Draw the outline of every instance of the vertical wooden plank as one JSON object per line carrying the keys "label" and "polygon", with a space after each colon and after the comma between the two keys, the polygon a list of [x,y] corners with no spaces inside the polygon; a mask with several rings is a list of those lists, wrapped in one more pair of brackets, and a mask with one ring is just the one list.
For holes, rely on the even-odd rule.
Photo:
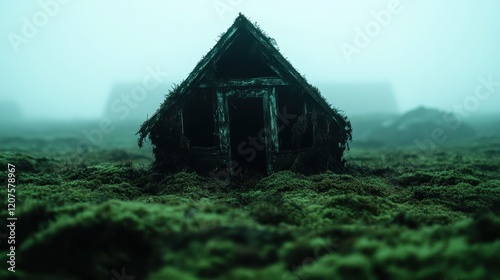
{"label": "vertical wooden plank", "polygon": [[184,116],[183,112],[184,110],[183,109],[179,110],[179,111],[181,122],[181,131],[182,135],[185,135],[184,126]]}
{"label": "vertical wooden plank", "polygon": [[214,146],[219,146],[220,148],[220,139],[219,126],[218,107],[218,97],[217,92],[214,88],[212,95],[211,93],[212,113],[212,114],[214,118],[214,128],[213,126],[214,132],[213,136],[214,138]]}
{"label": "vertical wooden plank", "polygon": [[217,114],[218,132],[221,152],[227,154],[227,163],[228,165],[231,161],[230,137],[229,132],[229,122],[228,109],[227,98],[225,93],[217,89]]}
{"label": "vertical wooden plank", "polygon": [[266,159],[267,171],[268,175],[273,173],[273,159],[274,155],[273,154],[275,148],[275,144],[276,139],[274,136],[273,129],[276,125],[273,120],[276,114],[275,107],[275,103],[275,99],[272,94],[274,90],[269,88],[264,91],[263,95],[264,117],[264,126],[265,134],[264,132],[265,141]]}
{"label": "vertical wooden plank", "polygon": [[270,124],[270,128],[274,153],[278,153],[279,151],[278,127],[277,113],[278,107],[277,109],[276,93],[276,89],[274,86],[271,90],[269,97],[269,106]]}
{"label": "vertical wooden plank", "polygon": [[264,138],[266,157],[266,167],[267,173],[268,175],[272,173],[272,145],[271,140],[269,136],[270,126],[270,117],[269,110],[270,106],[269,101],[269,93],[270,92],[267,91],[263,92],[262,100],[263,102],[263,109],[264,127],[262,128],[264,131],[263,136],[264,134]]}

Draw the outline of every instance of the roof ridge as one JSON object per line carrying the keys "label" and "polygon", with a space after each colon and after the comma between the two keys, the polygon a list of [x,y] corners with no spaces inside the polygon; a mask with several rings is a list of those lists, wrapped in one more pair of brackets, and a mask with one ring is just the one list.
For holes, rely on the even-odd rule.
{"label": "roof ridge", "polygon": [[162,116],[162,112],[167,111],[174,107],[179,102],[179,99],[174,99],[187,90],[195,83],[204,77],[204,72],[211,60],[216,59],[223,48],[229,49],[235,37],[244,29],[253,34],[256,38],[269,51],[277,54],[271,54],[270,57],[283,67],[284,74],[288,75],[292,79],[297,81],[319,104],[340,125],[346,121],[343,116],[326,101],[317,88],[308,83],[307,79],[299,72],[292,65],[281,53],[274,40],[266,34],[266,33],[257,23],[253,23],[243,14],[239,13],[233,24],[220,36],[216,44],[203,56],[190,73],[187,78],[169,92],[168,96],[155,113],[147,120],[142,124],[140,130],[136,133],[140,135],[139,146],[141,146],[142,140],[147,136],[154,125]]}

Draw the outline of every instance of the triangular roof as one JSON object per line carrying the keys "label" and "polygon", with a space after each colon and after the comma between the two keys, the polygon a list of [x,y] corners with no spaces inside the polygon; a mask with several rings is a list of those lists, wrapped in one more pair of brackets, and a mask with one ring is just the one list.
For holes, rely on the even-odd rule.
{"label": "triangular roof", "polygon": [[188,97],[192,89],[202,82],[207,73],[211,71],[212,63],[218,60],[231,46],[235,41],[238,36],[244,32],[249,32],[260,45],[262,53],[274,71],[287,83],[300,85],[322,108],[341,128],[345,128],[347,135],[346,140],[351,138],[351,127],[349,121],[336,110],[331,107],[321,95],[318,89],[309,84],[306,80],[290,63],[279,51],[274,40],[266,35],[260,28],[250,22],[241,12],[232,25],[220,38],[216,44],[198,63],[194,69],[183,82],[171,90],[168,96],[158,110],[147,120],[143,124],[137,134],[140,134],[139,145],[141,145],[144,138],[149,134],[151,130],[160,118],[170,111],[178,109]]}

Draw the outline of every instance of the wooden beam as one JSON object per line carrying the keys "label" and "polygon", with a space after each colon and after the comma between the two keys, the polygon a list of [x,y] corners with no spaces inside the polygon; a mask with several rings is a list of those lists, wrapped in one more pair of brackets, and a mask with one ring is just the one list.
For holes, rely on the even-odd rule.
{"label": "wooden beam", "polygon": [[272,88],[268,88],[263,96],[264,114],[264,133],[266,153],[266,163],[267,174],[269,175],[273,173],[273,162],[274,152],[277,152],[278,144],[278,139],[276,117],[276,108],[275,91],[274,87]]}
{"label": "wooden beam", "polygon": [[216,61],[224,54],[239,36],[240,33],[236,33],[237,28],[230,28],[220,39],[216,44],[202,60],[197,64],[195,68],[181,84],[177,90],[179,95],[179,98],[167,104],[163,103],[159,109],[146,121],[142,124],[140,130],[135,134],[141,134],[140,138],[145,138],[150,132],[155,123],[159,120],[162,113],[170,111],[174,112],[181,107],[190,94],[183,94],[188,92],[203,80],[207,72],[208,66],[211,62]]}
{"label": "wooden beam", "polygon": [[217,90],[217,105],[216,109],[217,113],[216,119],[217,118],[219,140],[220,142],[220,149],[222,153],[227,155],[226,162],[227,160],[227,164],[230,164],[231,160],[230,134],[229,125],[228,105],[227,100],[227,96],[221,92]]}
{"label": "wooden beam", "polygon": [[241,89],[237,89],[225,90],[227,96],[234,100],[236,99],[257,98],[262,98],[268,92],[269,88],[264,87],[266,88],[259,88]]}
{"label": "wooden beam", "polygon": [[285,86],[289,84],[285,82],[280,78],[251,78],[249,79],[234,79],[212,82],[214,83],[204,83],[199,85],[199,88],[213,88],[234,87],[249,87],[272,86]]}
{"label": "wooden beam", "polygon": [[272,137],[272,141],[274,146],[274,153],[278,153],[279,151],[279,135],[278,137],[279,132],[278,125],[277,127],[278,122],[277,109],[276,90],[273,86],[272,90],[269,95],[269,105],[270,123],[271,127],[270,128]]}

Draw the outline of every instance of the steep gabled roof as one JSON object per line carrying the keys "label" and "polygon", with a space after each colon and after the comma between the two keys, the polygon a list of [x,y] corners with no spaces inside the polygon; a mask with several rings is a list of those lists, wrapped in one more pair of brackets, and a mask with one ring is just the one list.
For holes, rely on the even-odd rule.
{"label": "steep gabled roof", "polygon": [[179,85],[171,90],[168,96],[160,107],[148,120],[144,122],[137,134],[140,134],[139,145],[141,146],[144,138],[149,134],[156,123],[166,114],[171,111],[178,109],[188,97],[193,88],[199,84],[211,70],[212,64],[218,60],[233,44],[238,36],[244,32],[249,32],[259,44],[263,55],[268,62],[269,67],[281,77],[286,82],[293,84],[299,84],[324,110],[341,128],[345,128],[347,134],[346,138],[350,139],[351,133],[351,127],[347,118],[343,116],[329,105],[321,95],[318,89],[310,85],[306,80],[281,54],[278,50],[273,39],[265,35],[261,29],[250,22],[241,12],[232,25],[220,38],[216,44],[198,63],[194,69],[184,81]]}

